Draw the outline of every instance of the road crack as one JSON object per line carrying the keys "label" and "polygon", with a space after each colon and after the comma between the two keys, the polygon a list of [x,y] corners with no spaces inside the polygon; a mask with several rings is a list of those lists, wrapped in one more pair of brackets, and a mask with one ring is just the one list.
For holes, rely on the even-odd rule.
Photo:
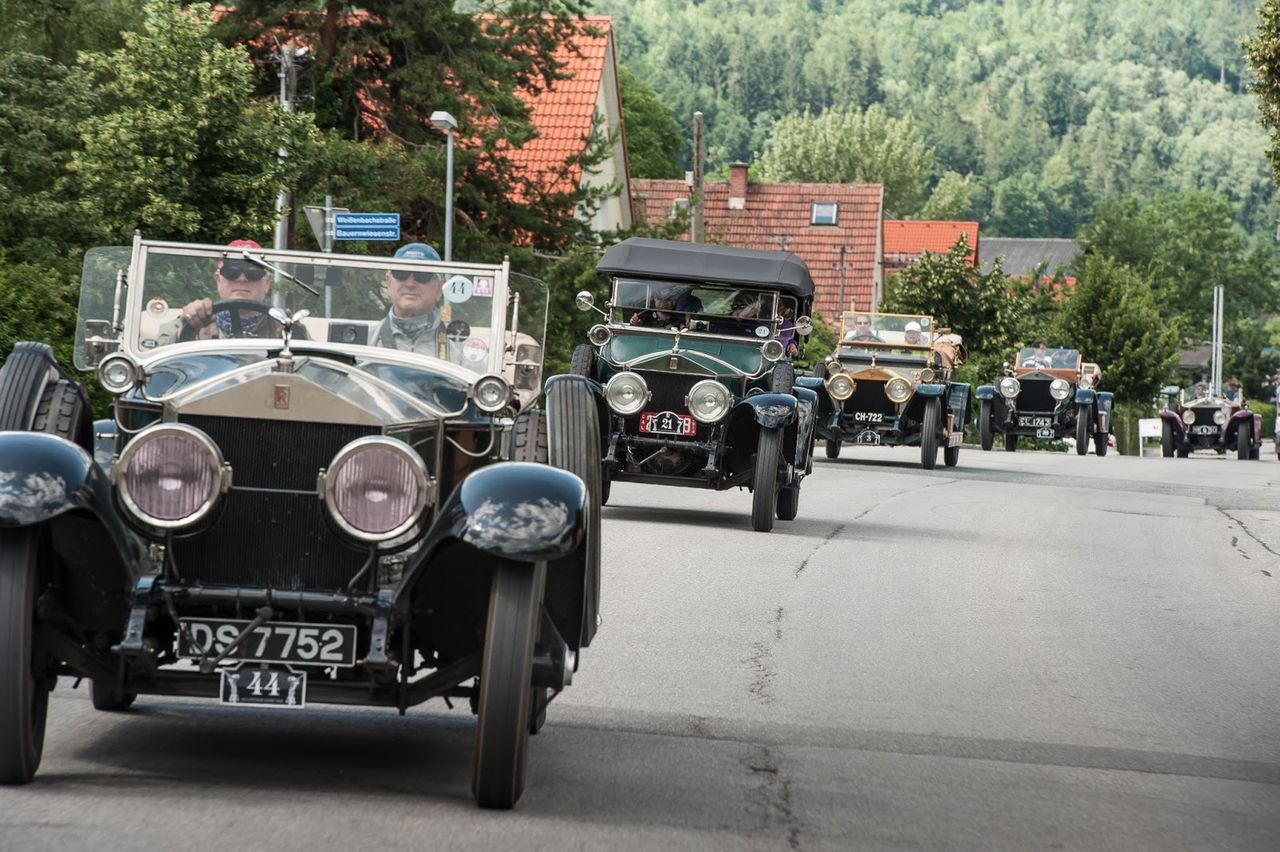
{"label": "road crack", "polygon": [[751,654],[745,661],[753,678],[747,690],[752,699],[762,704],[771,704],[774,700],[772,688],[776,675],[776,670],[772,645],[781,641],[782,637],[781,623],[784,615],[784,608],[780,606],[776,608],[774,617],[770,622],[773,628],[773,642],[762,641],[751,643]]}
{"label": "road crack", "polygon": [[[1236,526],[1250,539],[1272,556],[1280,560],[1280,553],[1267,544],[1261,537],[1253,532],[1244,521],[1236,517],[1221,506],[1216,504],[1209,504]],[[1235,548],[1240,555],[1246,559],[1251,559],[1237,543],[1239,537],[1233,536],[1231,540],[1231,546]],[[1265,570],[1261,572],[1270,578],[1270,573]]]}
{"label": "road crack", "polygon": [[793,574],[796,579],[805,569],[813,557],[824,547],[843,532],[847,528],[848,524],[839,524],[818,543],[802,561]]}
{"label": "road crack", "polygon": [[790,849],[801,850],[801,834],[798,820],[794,812],[790,779],[781,769],[777,756],[767,745],[753,744],[747,755],[743,758],[742,763],[760,783],[757,793],[757,806],[761,819],[760,830],[765,831],[776,827],[784,832]]}

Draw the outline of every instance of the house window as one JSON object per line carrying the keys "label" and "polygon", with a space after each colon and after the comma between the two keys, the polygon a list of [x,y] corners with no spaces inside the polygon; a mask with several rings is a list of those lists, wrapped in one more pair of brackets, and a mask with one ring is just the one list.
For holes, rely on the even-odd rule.
{"label": "house window", "polygon": [[689,208],[690,202],[688,197],[674,199],[672,210],[672,218],[676,218],[684,212],[687,212]]}
{"label": "house window", "polygon": [[811,224],[816,225],[833,225],[837,224],[838,203],[834,202],[813,202],[811,208]]}

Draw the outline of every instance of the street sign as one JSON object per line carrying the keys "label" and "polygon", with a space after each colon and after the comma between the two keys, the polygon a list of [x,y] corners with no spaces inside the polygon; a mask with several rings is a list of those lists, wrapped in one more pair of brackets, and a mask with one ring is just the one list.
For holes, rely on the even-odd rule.
{"label": "street sign", "polygon": [[399,213],[356,213],[347,212],[334,214],[334,240],[377,240],[398,241],[400,238]]}
{"label": "street sign", "polygon": [[[308,205],[303,208],[308,222],[322,250],[327,252],[332,250],[332,226],[325,228],[325,207]],[[331,216],[338,213],[348,213],[350,209],[343,207],[329,207],[328,211]]]}

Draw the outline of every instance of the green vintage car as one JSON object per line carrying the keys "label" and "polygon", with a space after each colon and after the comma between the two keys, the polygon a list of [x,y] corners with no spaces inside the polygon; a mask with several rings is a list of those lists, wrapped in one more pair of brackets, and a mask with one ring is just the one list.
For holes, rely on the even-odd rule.
{"label": "green vintage car", "polygon": [[612,279],[611,297],[602,311],[588,292],[578,294],[579,308],[599,311],[603,320],[589,331],[590,344],[576,347],[571,371],[599,382],[604,480],[723,489],[742,486],[753,491],[752,525],[758,531],[771,531],[775,519],[792,520],[797,514],[800,483],[810,469],[817,393],[797,386],[791,360],[811,328],[808,317],[814,286],[805,263],[791,253],[748,250],[633,237],[609,249],[596,267]]}

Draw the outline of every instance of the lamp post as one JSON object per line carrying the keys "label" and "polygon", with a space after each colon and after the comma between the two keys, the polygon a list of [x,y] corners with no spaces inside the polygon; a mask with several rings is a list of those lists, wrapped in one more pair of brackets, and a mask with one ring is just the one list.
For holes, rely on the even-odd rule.
{"label": "lamp post", "polygon": [[431,122],[436,128],[445,130],[447,139],[445,214],[444,260],[451,261],[452,247],[453,207],[453,161],[454,133],[458,126],[456,120],[448,111],[434,111],[429,118]]}

